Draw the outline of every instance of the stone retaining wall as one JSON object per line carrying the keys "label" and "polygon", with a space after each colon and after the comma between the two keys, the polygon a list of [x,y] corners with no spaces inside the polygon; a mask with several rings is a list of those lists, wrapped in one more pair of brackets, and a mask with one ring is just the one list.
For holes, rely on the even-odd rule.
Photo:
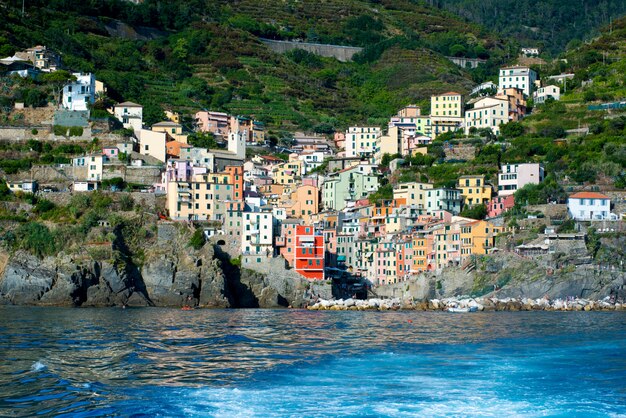
{"label": "stone retaining wall", "polygon": [[294,49],[301,49],[320,56],[327,57],[333,57],[342,62],[351,61],[354,55],[363,49],[359,47],[354,47],[322,44],[290,41],[280,41],[265,39],[260,40],[269,47],[273,51],[277,53],[284,53]]}

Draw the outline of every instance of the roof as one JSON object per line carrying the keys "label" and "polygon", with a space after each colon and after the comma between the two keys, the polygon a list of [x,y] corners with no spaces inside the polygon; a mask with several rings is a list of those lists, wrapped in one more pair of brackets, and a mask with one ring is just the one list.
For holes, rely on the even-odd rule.
{"label": "roof", "polygon": [[181,125],[177,123],[170,121],[164,121],[152,125],[152,127],[166,127],[164,126],[171,127],[180,127]]}
{"label": "roof", "polygon": [[609,197],[603,194],[594,192],[579,192],[569,196],[569,198],[580,199],[609,199]]}
{"label": "roof", "polygon": [[445,92],[447,93],[443,93],[435,96],[440,96],[457,95],[461,95],[460,93],[454,92]]}
{"label": "roof", "polygon": [[270,155],[261,155],[260,158],[271,161],[277,161],[284,162],[284,160],[280,158]]}
{"label": "roof", "polygon": [[177,157],[180,157],[180,150],[183,148],[193,148],[189,145],[181,142],[175,141],[170,141],[166,143],[166,147],[167,153]]}
{"label": "roof", "polygon": [[141,105],[133,102],[127,101],[126,102],[120,103],[115,106],[117,107],[144,107]]}

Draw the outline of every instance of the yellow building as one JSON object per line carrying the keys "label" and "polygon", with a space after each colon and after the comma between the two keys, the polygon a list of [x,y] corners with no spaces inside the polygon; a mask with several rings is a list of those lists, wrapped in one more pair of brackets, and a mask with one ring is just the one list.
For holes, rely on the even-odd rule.
{"label": "yellow building", "polygon": [[303,161],[295,159],[275,166],[272,171],[272,176],[275,184],[281,184],[286,186],[286,192],[290,193],[293,190],[295,190],[296,181],[300,178],[302,170]]}
{"label": "yellow building", "polygon": [[427,257],[429,250],[429,244],[427,236],[422,235],[418,235],[413,237],[412,242],[413,253],[412,264],[412,272],[419,272],[426,271],[428,267]]}
{"label": "yellow building", "polygon": [[171,219],[176,220],[211,220],[224,221],[231,214],[242,212],[244,207],[243,192],[243,167],[227,166],[224,172],[199,174],[184,181],[168,181],[167,186],[167,205]]}
{"label": "yellow building", "polygon": [[317,187],[308,185],[302,185],[292,192],[288,200],[281,205],[285,210],[288,217],[304,219],[305,223],[309,224],[313,215],[317,214],[319,211],[319,190]]}
{"label": "yellow building", "polygon": [[187,144],[187,135],[183,134],[183,128],[181,124],[168,120],[152,125],[152,132],[163,132],[167,134],[172,139],[182,143]]}
{"label": "yellow building", "polygon": [[420,209],[426,209],[427,206],[426,201],[426,195],[425,191],[433,189],[433,184],[414,182],[408,183],[400,183],[393,191],[394,200],[405,199],[405,204],[409,206],[415,206]]}
{"label": "yellow building", "polygon": [[456,188],[462,190],[462,195],[464,199],[464,204],[468,206],[472,206],[480,204],[486,204],[491,200],[492,194],[492,187],[485,184],[485,175],[467,175],[459,177]]}
{"label": "yellow building", "polygon": [[436,137],[441,134],[452,131],[457,131],[462,125],[464,121],[464,105],[462,95],[455,92],[450,92],[431,97],[431,126],[433,137]]}
{"label": "yellow building", "polygon": [[496,236],[502,231],[502,227],[499,227],[488,221],[480,220],[472,221],[461,226],[461,255],[464,260],[471,255],[485,255],[495,246]]}

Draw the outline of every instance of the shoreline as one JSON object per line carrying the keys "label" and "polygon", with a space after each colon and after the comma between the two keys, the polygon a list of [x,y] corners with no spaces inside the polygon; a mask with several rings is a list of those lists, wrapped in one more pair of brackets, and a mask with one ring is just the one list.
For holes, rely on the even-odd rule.
{"label": "shoreline", "polygon": [[532,311],[626,311],[626,301],[612,301],[609,296],[601,300],[592,300],[576,298],[568,299],[556,299],[552,300],[545,298],[536,299],[524,298],[506,298],[500,299],[493,297],[479,298],[455,298],[433,299],[426,301],[417,301],[410,299],[395,298],[391,299],[376,299],[360,300],[356,299],[320,300],[314,304],[306,307],[307,310],[318,311],[330,310],[335,311],[396,311],[400,310],[413,311],[446,311],[450,308],[474,308],[479,312],[510,311],[508,312]]}
{"label": "shoreline", "polygon": [[433,299],[426,301],[419,301],[399,298],[385,299],[376,298],[364,300],[356,299],[347,299],[329,300],[321,299],[312,305],[266,308],[202,306],[198,306],[187,309],[181,306],[86,306],[0,303],[0,307],[62,308],[81,309],[127,309],[132,310],[148,308],[155,308],[188,311],[215,310],[245,310],[249,309],[268,310],[341,311],[409,311],[434,312],[447,312],[449,308],[475,308],[475,312],[519,312],[542,311],[564,312],[569,311],[581,312],[602,311],[621,311],[626,312],[626,301],[611,302],[608,296],[602,300],[592,300],[575,298],[570,300],[558,299],[551,300],[547,299],[511,298],[453,298]]}

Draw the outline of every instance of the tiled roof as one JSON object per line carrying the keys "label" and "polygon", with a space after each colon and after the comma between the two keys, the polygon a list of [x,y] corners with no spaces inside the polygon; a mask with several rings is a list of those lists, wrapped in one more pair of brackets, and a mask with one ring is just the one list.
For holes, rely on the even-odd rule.
{"label": "tiled roof", "polygon": [[594,192],[579,192],[569,196],[570,198],[581,199],[609,199],[609,197],[603,194]]}

